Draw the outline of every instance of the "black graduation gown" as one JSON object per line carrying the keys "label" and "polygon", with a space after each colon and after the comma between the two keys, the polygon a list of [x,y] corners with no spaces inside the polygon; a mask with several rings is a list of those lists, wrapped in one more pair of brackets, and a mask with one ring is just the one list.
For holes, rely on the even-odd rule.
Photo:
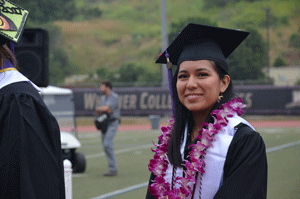
{"label": "black graduation gown", "polygon": [[[264,142],[262,138],[258,133],[254,131],[249,127],[243,124],[238,124],[238,129],[234,136],[232,141],[229,147],[224,165],[223,182],[216,194],[215,193],[214,199],[263,199],[267,198],[267,163],[266,150]],[[150,195],[149,190],[147,192],[146,199],[154,199],[154,196]],[[149,183],[150,185],[155,176],[152,172],[151,174]]]}
{"label": "black graduation gown", "polygon": [[0,91],[0,184],[0,198],[27,199],[65,199],[64,175],[62,155],[60,135],[60,130],[57,122],[44,103],[41,97],[34,87],[29,82],[18,82],[3,87]]}

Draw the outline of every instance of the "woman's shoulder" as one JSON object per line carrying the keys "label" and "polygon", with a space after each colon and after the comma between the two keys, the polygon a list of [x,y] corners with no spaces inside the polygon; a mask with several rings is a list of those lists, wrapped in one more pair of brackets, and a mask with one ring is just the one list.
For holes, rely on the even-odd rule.
{"label": "woman's shoulder", "polygon": [[31,117],[30,114],[33,114],[34,110],[46,110],[46,106],[37,90],[28,82],[18,82],[16,83],[10,84],[0,89],[0,118],[2,118],[6,116],[4,115],[11,114],[16,116],[21,114],[21,113],[25,114],[29,110],[31,110],[29,115],[27,116]]}
{"label": "woman's shoulder", "polygon": [[236,135],[240,135],[241,133],[241,136],[259,136],[260,134],[253,128],[251,127],[253,126],[250,126],[244,123],[240,123],[235,127],[236,131]]}
{"label": "woman's shoulder", "polygon": [[28,82],[24,81],[20,82],[18,82],[7,85],[4,87],[0,89],[0,93],[1,105],[8,104],[13,101],[20,101],[22,105],[23,104],[30,101],[34,101],[42,105],[44,105],[43,99],[36,89],[36,88],[32,87],[34,86]]}
{"label": "woman's shoulder", "polygon": [[258,132],[255,129],[248,121],[243,118],[239,116],[235,115],[234,117],[230,118],[228,118],[229,124],[228,122],[229,131],[231,128],[234,137],[233,138],[232,143],[237,142],[242,140],[246,141],[247,139],[256,140],[262,140],[262,138]]}
{"label": "woman's shoulder", "polygon": [[229,117],[227,118],[228,122],[228,123],[226,127],[224,127],[224,133],[225,131],[228,135],[232,136],[236,136],[236,133],[238,128],[237,128],[238,126],[243,124],[247,126],[254,131],[255,131],[253,126],[247,121],[241,117],[237,115],[232,116],[234,117]]}
{"label": "woman's shoulder", "polygon": [[2,96],[9,95],[14,93],[27,94],[34,96],[32,97],[36,97],[40,98],[40,96],[38,92],[29,82],[25,81],[20,81],[22,82],[17,82],[9,84],[0,89],[0,95]]}
{"label": "woman's shoulder", "polygon": [[253,126],[246,120],[240,116],[236,115],[232,116],[234,117],[228,118],[227,117],[228,121],[228,126],[232,127],[233,128],[237,128],[238,125],[243,124],[247,125],[248,126],[254,130],[255,130]]}
{"label": "woman's shoulder", "polygon": [[253,128],[244,123],[240,123],[235,127],[236,131],[232,141],[232,144],[238,144],[236,143],[242,144],[240,143],[248,144],[253,143],[251,144],[256,146],[259,145],[264,145],[264,141],[259,132],[258,132]]}

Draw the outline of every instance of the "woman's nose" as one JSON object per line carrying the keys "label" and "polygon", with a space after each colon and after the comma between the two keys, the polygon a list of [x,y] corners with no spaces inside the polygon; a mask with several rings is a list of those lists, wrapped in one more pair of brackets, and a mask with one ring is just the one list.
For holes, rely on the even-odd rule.
{"label": "woman's nose", "polygon": [[195,77],[191,76],[190,76],[186,86],[188,89],[195,89],[197,87],[197,83]]}

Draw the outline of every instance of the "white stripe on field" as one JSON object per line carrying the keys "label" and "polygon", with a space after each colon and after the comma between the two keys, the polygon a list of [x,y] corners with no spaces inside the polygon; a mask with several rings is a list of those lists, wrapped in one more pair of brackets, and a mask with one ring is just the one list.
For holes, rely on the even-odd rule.
{"label": "white stripe on field", "polygon": [[[112,192],[93,198],[91,199],[105,199],[114,196],[126,193],[137,189],[146,187],[148,186],[148,182],[146,182],[133,186],[123,189]],[[275,147],[270,148],[266,150],[266,153],[268,153],[272,152],[286,148],[300,144],[300,141],[295,141],[297,142],[293,142],[282,145]]]}
{"label": "white stripe on field", "polygon": [[88,175],[86,174],[82,174],[76,173],[71,175],[73,176],[71,177],[88,177]]}
{"label": "white stripe on field", "polygon": [[282,145],[275,147],[267,149],[266,152],[267,153],[283,149],[289,147],[300,144],[300,141],[295,141],[297,142],[293,142]]}
{"label": "white stripe on field", "polygon": [[[154,146],[153,144],[147,144],[149,145],[145,145],[133,147],[129,148],[121,149],[115,151],[115,154],[123,153],[132,151],[142,149],[150,148]],[[85,155],[86,159],[94,158],[98,157],[105,156],[105,154],[103,151],[102,153],[87,155],[86,156]]]}
{"label": "white stripe on field", "polygon": [[143,183],[136,185],[123,189],[108,193],[108,194],[103,195],[93,198],[94,199],[104,199],[114,196],[128,192],[138,189],[145,187],[148,185],[148,182],[144,182],[146,183]]}

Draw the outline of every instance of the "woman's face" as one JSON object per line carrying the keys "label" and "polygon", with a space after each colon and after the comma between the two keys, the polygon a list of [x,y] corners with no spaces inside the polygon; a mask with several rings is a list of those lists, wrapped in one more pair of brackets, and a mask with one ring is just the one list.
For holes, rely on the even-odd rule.
{"label": "woman's face", "polygon": [[177,83],[176,85],[179,99],[182,104],[189,110],[193,112],[202,112],[207,115],[213,106],[217,101],[219,94],[225,92],[228,86],[231,78],[227,75],[221,80],[215,68],[209,60],[199,60],[197,61],[185,61],[180,64],[177,79]]}

